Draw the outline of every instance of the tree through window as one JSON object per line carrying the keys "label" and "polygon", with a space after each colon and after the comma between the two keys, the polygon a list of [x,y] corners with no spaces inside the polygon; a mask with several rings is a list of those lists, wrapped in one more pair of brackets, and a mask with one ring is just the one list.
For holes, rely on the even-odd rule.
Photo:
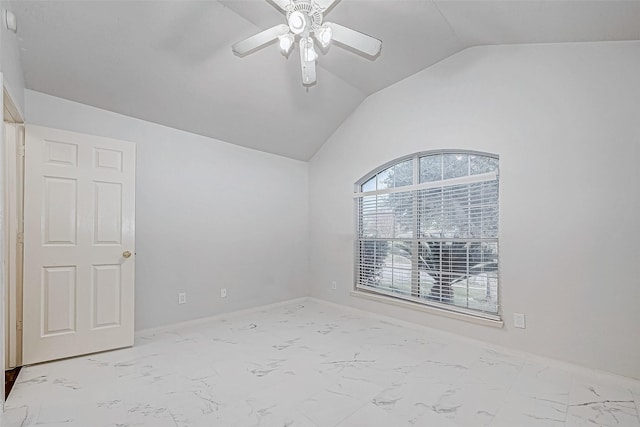
{"label": "tree through window", "polygon": [[368,175],[356,185],[357,232],[356,251],[356,288],[367,291],[492,318],[498,318],[498,157],[474,152],[444,152],[418,153],[382,167]]}

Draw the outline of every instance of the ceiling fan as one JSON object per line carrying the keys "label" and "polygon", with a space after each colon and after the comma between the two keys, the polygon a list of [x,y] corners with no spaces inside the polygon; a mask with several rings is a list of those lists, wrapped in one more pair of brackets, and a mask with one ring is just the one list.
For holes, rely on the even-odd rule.
{"label": "ceiling fan", "polygon": [[323,21],[324,16],[338,0],[268,0],[276,5],[287,16],[287,25],[281,24],[258,33],[233,45],[232,49],[235,54],[242,57],[247,55],[277,39],[279,40],[280,49],[283,55],[288,57],[295,43],[299,45],[303,86],[313,85],[316,81],[316,62],[318,55],[315,49],[315,39],[323,50],[327,50],[332,40],[372,58],[376,57],[381,49],[382,42],[370,36],[337,24]]}

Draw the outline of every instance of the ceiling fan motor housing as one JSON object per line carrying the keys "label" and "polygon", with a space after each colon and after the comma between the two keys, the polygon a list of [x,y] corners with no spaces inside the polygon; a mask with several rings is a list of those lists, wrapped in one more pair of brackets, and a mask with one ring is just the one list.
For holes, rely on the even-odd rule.
{"label": "ceiling fan motor housing", "polygon": [[301,0],[303,1],[292,2],[291,7],[287,11],[287,20],[289,20],[290,15],[295,12],[300,12],[308,16],[310,25],[309,31],[314,32],[322,26],[323,15],[321,10],[315,2]]}

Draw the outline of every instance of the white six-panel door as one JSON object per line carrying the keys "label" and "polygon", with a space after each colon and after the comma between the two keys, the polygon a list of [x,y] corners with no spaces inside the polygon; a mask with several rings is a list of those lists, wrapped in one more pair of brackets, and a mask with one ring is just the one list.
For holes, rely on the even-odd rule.
{"label": "white six-panel door", "polygon": [[24,365],[133,345],[134,331],[135,144],[127,142],[30,125],[26,129],[24,230],[23,343],[23,361]]}

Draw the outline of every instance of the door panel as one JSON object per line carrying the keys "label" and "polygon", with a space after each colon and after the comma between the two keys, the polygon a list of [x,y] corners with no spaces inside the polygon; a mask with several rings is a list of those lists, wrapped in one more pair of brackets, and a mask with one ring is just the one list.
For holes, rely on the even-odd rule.
{"label": "door panel", "polygon": [[94,152],[95,163],[95,167],[101,169],[110,169],[118,171],[122,171],[122,152],[115,150],[99,149],[95,149]]}
{"label": "door panel", "polygon": [[121,311],[121,279],[121,270],[120,265],[94,265],[92,281],[93,321],[92,328],[100,328],[120,325],[121,321],[120,315]]}
{"label": "door panel", "polygon": [[78,148],[76,144],[44,140],[46,153],[45,163],[49,165],[59,165],[63,166],[76,167],[78,158],[77,159]]}
{"label": "door panel", "polygon": [[133,345],[134,293],[134,257],[124,257],[125,251],[135,254],[135,144],[127,142],[35,126],[26,126],[25,183],[24,342],[23,363],[29,364]]}
{"label": "door panel", "polygon": [[43,244],[48,246],[53,245],[76,245],[77,219],[77,180],[73,179],[63,178],[44,177],[44,204],[43,209],[44,235]]}
{"label": "door panel", "polygon": [[121,183],[94,182],[94,201],[95,211],[93,240],[95,245],[121,245],[121,239],[122,229],[121,220],[123,215],[121,202],[122,198],[122,188]]}
{"label": "door panel", "polygon": [[44,267],[42,278],[42,291],[43,299],[42,303],[43,315],[43,329],[41,332],[42,336],[49,336],[75,332],[75,328],[76,312],[75,308],[76,286],[76,270],[75,266],[66,266],[62,267]]}

